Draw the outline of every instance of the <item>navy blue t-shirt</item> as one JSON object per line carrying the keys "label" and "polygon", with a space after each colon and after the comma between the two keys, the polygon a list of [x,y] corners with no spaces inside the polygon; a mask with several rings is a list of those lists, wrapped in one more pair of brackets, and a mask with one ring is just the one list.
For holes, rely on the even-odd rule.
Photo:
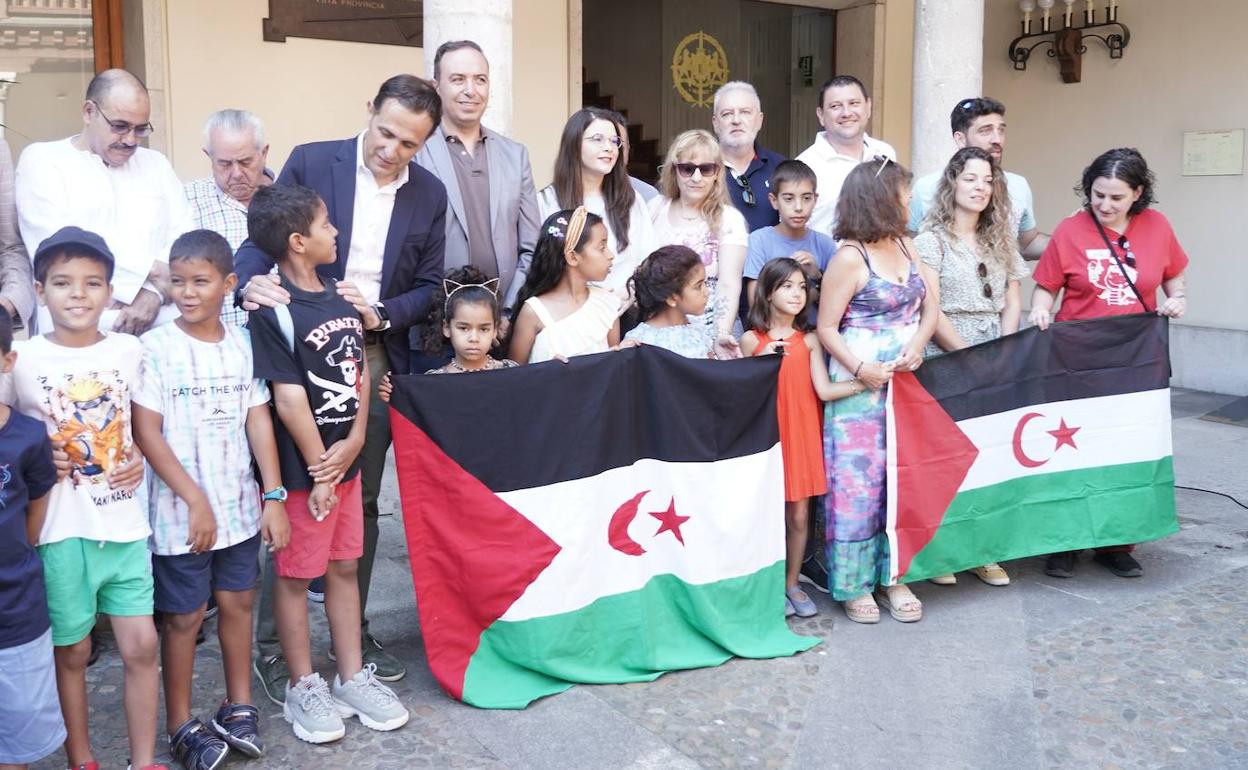
{"label": "navy blue t-shirt", "polygon": [[[737,177],[728,169],[727,187],[733,203],[746,219],[748,231],[753,232],[762,228],[776,225],[779,221],[779,214],[769,201],[770,180],[778,164],[786,160],[785,156],[756,145],[755,156],[744,173]],[[754,205],[748,205],[745,201],[745,188],[743,181],[747,183],[753,195]]]}
{"label": "navy blue t-shirt", "polygon": [[0,429],[0,649],[16,647],[38,639],[50,626],[42,563],[36,551],[27,539],[27,513],[29,501],[45,496],[56,482],[56,471],[52,461],[50,441],[44,423],[12,410],[8,419]]}

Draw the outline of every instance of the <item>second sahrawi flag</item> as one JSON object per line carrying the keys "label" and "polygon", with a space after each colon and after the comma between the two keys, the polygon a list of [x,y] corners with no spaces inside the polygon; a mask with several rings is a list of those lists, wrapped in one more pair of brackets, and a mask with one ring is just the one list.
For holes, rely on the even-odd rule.
{"label": "second sahrawi flag", "polygon": [[1045,333],[1034,329],[932,359],[914,373],[898,374],[892,381],[888,427],[888,529],[892,579],[908,582],[998,561],[1048,553],[1153,540],[1177,531],[1172,457],[1167,320],[1154,315],[1134,315],[1052,325]]}
{"label": "second sahrawi flag", "polygon": [[776,357],[731,362],[691,361],[659,349],[646,347],[491,373],[399,378],[391,404],[398,474],[421,627],[431,671],[449,695],[481,708],[517,708],[576,684],[650,681],[666,671],[718,665],[733,656],[760,658],[790,655],[817,642],[791,633],[784,620],[784,537],[783,478],[775,409]]}

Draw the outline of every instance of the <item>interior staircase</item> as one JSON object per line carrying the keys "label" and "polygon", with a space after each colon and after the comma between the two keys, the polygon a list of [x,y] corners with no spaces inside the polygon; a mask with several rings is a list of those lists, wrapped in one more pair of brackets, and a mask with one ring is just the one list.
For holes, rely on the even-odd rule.
{"label": "interior staircase", "polygon": [[629,120],[628,110],[616,107],[614,94],[601,94],[601,84],[597,81],[583,80],[582,93],[582,103],[584,107],[593,107],[616,111],[622,114],[628,122],[628,131],[630,150],[628,173],[632,176],[654,184],[658,178],[658,167],[662,159],[659,153],[658,140],[644,138],[644,125]]}

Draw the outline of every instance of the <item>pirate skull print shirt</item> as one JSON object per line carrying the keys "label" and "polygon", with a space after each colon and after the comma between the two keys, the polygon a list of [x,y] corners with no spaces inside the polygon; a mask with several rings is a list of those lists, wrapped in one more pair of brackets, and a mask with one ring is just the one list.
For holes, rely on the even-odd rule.
{"label": "pirate skull print shirt", "polygon": [[[364,364],[363,326],[359,316],[352,305],[336,293],[336,282],[323,277],[324,289],[318,293],[301,290],[288,278],[283,277],[282,284],[292,296],[288,308],[291,321],[291,337],[284,331],[274,308],[263,308],[250,314],[249,328],[251,332],[256,377],[277,384],[294,384],[305,388],[312,416],[326,449],[348,436],[358,411]],[[307,463],[281,420],[274,419],[283,482],[289,490],[309,490],[313,482],[307,471]],[[358,456],[342,480],[351,480],[359,472]]]}

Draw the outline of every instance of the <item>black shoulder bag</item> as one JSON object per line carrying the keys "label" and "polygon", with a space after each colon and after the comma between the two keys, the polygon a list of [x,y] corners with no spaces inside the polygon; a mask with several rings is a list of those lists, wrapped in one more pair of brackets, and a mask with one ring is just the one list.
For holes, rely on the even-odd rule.
{"label": "black shoulder bag", "polygon": [[1144,298],[1127,272],[1125,267],[1118,254],[1111,242],[1106,231],[1089,207],[1085,210],[1091,218],[1123,277],[1146,312],[1154,312],[1154,309],[1149,308]]}

